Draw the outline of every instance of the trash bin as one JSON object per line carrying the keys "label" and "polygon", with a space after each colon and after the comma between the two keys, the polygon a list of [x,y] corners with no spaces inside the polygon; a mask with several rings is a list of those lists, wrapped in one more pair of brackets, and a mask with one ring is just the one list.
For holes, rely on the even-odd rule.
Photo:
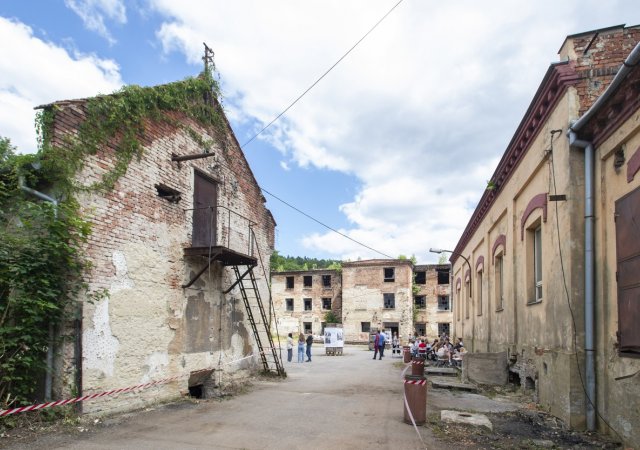
{"label": "trash bin", "polygon": [[410,346],[403,346],[403,356],[404,360],[403,361],[404,363],[408,363],[412,361],[411,360]]}
{"label": "trash bin", "polygon": [[423,358],[414,357],[411,361],[411,375],[416,376],[424,376],[424,372],[425,362]]}
{"label": "trash bin", "polygon": [[[411,418],[412,415],[416,425],[423,425],[426,421],[426,403],[427,393],[426,378],[423,376],[406,375],[404,382],[404,395],[406,399],[406,403],[403,398],[404,408],[404,422],[410,424],[412,423]],[[406,408],[408,404],[409,410]]]}

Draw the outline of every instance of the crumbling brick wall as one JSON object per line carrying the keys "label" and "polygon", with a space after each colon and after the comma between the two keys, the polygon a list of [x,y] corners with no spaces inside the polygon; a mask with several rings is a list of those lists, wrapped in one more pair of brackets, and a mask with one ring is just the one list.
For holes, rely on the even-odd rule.
{"label": "crumbling brick wall", "polygon": [[[182,250],[191,245],[194,171],[199,170],[218,182],[218,203],[237,216],[231,228],[249,244],[249,221],[256,223],[252,227],[255,237],[253,249],[233,249],[242,253],[252,252],[259,261],[255,271],[266,306],[268,301],[267,278],[270,256],[273,249],[275,220],[264,205],[265,200],[246,160],[228,124],[226,134],[220,138],[211,130],[180,114],[172,114],[181,127],[147,121],[142,141],[145,149],[141,158],[132,160],[127,171],[111,191],[82,194],[79,199],[83,213],[92,225],[92,233],[85,248],[86,256],[92,265],[85,278],[90,290],[107,289],[110,296],[93,304],[82,302],[82,336],[76,336],[82,346],[82,367],[75,367],[72,341],[61,351],[55,385],[57,396],[70,395],[74,371],[82,370],[82,385],[78,390],[87,394],[180,375],[180,380],[140,392],[85,403],[85,411],[96,412],[132,409],[186,392],[189,372],[214,367],[218,381],[227,377],[243,376],[253,365],[251,358],[230,366],[224,363],[241,358],[254,350],[254,342],[237,289],[226,295],[222,293],[235,279],[232,271],[216,262],[187,290],[181,287],[208,263],[203,257],[185,257]],[[63,144],[64,134],[75,134],[84,117],[84,101],[58,102],[53,130],[54,143]],[[107,142],[97,153],[86,158],[84,169],[76,176],[79,183],[87,186],[99,181],[104,173],[115,166],[114,145]],[[172,155],[200,154],[204,149],[184,130],[188,126],[205,140],[215,140],[212,157],[178,163],[171,160]],[[156,185],[163,185],[180,193],[180,201],[172,202],[159,196]],[[224,224],[218,223],[221,238],[229,237],[221,228]]]}

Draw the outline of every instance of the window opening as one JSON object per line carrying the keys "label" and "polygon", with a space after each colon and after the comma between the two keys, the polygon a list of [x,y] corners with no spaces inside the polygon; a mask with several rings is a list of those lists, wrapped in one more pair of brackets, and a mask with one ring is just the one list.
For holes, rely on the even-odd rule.
{"label": "window opening", "polygon": [[425,336],[426,334],[426,324],[424,323],[415,323],[415,332],[420,336]]}
{"label": "window opening", "polygon": [[441,285],[450,284],[450,271],[448,270],[437,270],[438,285]]}
{"label": "window opening", "polygon": [[438,323],[438,335],[441,336],[442,336],[443,333],[447,335],[448,336],[450,336],[450,323]]}
{"label": "window opening", "polygon": [[331,298],[323,298],[322,300],[322,304],[323,310],[330,310],[331,308]]}
{"label": "window opening", "polygon": [[311,334],[312,330],[312,322],[303,322],[304,332],[306,334]]}
{"label": "window opening", "polygon": [[323,287],[328,288],[326,287],[331,287],[331,275],[322,275],[322,279]]}
{"label": "window opening", "polygon": [[447,295],[441,295],[439,296],[438,297],[438,310],[443,311],[449,311],[450,309],[450,303],[449,296]]}
{"label": "window opening", "polygon": [[289,311],[294,311],[294,299],[291,298],[287,298],[286,301],[286,310]]}
{"label": "window opening", "polygon": [[293,289],[294,287],[294,277],[292,276],[287,276],[286,279],[286,288],[289,289]]}
{"label": "window opening", "polygon": [[537,227],[534,232],[534,265],[535,287],[535,301],[542,301],[542,252],[541,231],[541,227]]}
{"label": "window opening", "polygon": [[312,276],[308,275],[310,276],[303,276],[303,287],[307,288],[308,287],[312,287]]}
{"label": "window opening", "polygon": [[312,309],[312,299],[310,298],[305,298],[304,301],[304,310],[307,311],[311,311]]}
{"label": "window opening", "polygon": [[477,303],[477,315],[481,317],[483,310],[483,271],[481,270],[477,272],[477,278],[476,287],[477,291],[476,293]]}
{"label": "window opening", "polygon": [[504,269],[503,264],[503,258],[501,254],[495,258],[495,290],[496,304],[497,310],[502,310],[504,306],[504,297],[503,274]]}
{"label": "window opening", "polygon": [[393,293],[384,293],[383,296],[384,308],[387,309],[394,309],[395,307],[395,294]]}
{"label": "window opening", "polygon": [[155,187],[157,191],[157,195],[162,198],[172,203],[178,203],[181,199],[181,193],[175,189],[169,187],[163,184],[156,184]]}
{"label": "window opening", "polygon": [[415,272],[415,284],[419,284],[423,285],[426,284],[426,272],[424,271],[417,271],[419,272]]}
{"label": "window opening", "polygon": [[370,332],[370,322],[361,322],[361,332],[366,333]]}
{"label": "window opening", "polygon": [[426,307],[426,297],[424,296],[416,296],[414,300],[415,307],[418,309],[425,309]]}
{"label": "window opening", "polygon": [[395,280],[395,268],[391,267],[393,268],[384,268],[384,282],[394,282]]}

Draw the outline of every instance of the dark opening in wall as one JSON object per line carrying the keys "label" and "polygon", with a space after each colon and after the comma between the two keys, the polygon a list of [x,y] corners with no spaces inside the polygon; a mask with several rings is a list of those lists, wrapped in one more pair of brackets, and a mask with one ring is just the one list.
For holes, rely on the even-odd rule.
{"label": "dark opening in wall", "polygon": [[525,380],[525,386],[524,386],[526,390],[535,390],[535,381],[530,377],[526,377]]}
{"label": "dark opening in wall", "polygon": [[200,385],[190,386],[189,389],[189,395],[194,398],[201,399],[203,398],[203,393],[204,389],[202,384]]}
{"label": "dark opening in wall", "polygon": [[156,184],[155,187],[157,191],[158,196],[172,203],[178,203],[181,199],[181,193],[174,189],[162,184]]}
{"label": "dark opening in wall", "polygon": [[517,386],[520,386],[521,384],[520,378],[519,374],[515,372],[509,371],[508,378],[509,383],[514,384]]}

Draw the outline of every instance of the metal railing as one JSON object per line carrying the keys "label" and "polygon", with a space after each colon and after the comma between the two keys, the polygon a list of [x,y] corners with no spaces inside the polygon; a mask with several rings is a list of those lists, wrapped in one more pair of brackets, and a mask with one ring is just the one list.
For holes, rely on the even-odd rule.
{"label": "metal railing", "polygon": [[[199,208],[195,208],[185,209],[185,211],[193,211],[194,215],[193,219],[194,223],[198,220],[210,224],[210,235],[205,245],[200,245],[195,243],[192,236],[193,246],[201,247],[199,246],[223,247],[245,255],[254,256],[254,234],[253,227],[257,223],[223,205],[217,205],[216,207],[210,206]],[[206,218],[201,217],[196,220],[197,211],[208,210]],[[213,214],[215,214],[215,231],[213,228],[214,218]]]}

